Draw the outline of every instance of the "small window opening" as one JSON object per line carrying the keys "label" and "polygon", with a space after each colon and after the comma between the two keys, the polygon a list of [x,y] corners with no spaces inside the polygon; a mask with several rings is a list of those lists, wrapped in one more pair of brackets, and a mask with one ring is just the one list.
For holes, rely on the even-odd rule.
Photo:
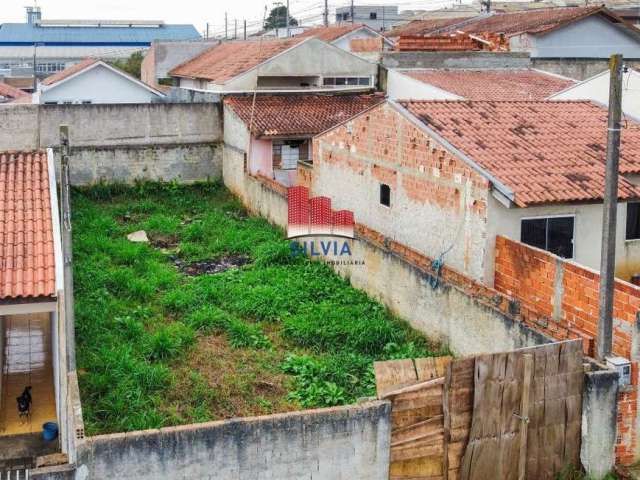
{"label": "small window opening", "polygon": [[386,207],[390,207],[391,199],[391,190],[389,185],[385,184],[380,184],[380,204],[386,206]]}

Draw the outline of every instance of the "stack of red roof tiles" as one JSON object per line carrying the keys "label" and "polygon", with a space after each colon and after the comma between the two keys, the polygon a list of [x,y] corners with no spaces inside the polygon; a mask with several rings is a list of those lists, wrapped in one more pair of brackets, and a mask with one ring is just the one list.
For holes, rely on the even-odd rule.
{"label": "stack of red roof tiles", "polygon": [[0,300],[53,297],[55,293],[55,267],[51,202],[47,157],[44,151],[32,152],[8,152],[0,153]]}

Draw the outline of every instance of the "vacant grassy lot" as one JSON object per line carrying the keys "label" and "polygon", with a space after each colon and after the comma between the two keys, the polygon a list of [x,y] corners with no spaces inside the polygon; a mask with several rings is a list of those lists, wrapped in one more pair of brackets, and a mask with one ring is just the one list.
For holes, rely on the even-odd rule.
{"label": "vacant grassy lot", "polygon": [[[345,404],[375,393],[372,360],[436,355],[424,338],[392,316],[384,307],[350,286],[325,265],[292,256],[283,232],[261,219],[248,216],[237,200],[222,186],[206,184],[189,187],[143,183],[135,187],[99,186],[74,192],[73,205],[77,338],[81,392],[88,434],[125,431],[312,407]],[[129,243],[125,235],[138,230],[148,231],[152,244]]]}

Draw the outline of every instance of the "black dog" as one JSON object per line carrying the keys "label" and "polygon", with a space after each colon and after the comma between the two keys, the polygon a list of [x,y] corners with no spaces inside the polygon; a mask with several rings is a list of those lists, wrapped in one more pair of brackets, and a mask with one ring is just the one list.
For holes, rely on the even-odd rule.
{"label": "black dog", "polygon": [[32,401],[31,391],[32,387],[28,385],[24,390],[20,396],[16,398],[19,417],[28,417],[30,414],[30,412]]}

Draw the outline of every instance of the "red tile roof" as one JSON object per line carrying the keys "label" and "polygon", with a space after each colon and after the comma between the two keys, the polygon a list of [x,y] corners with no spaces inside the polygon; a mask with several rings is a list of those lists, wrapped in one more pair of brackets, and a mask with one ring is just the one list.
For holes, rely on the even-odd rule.
{"label": "red tile roof", "polygon": [[50,76],[46,78],[42,81],[42,85],[48,86],[52,85],[69,77],[81,71],[98,62],[99,60],[91,58],[87,58],[79,63],[65,69]]}
{"label": "red tile roof", "polygon": [[206,51],[194,58],[178,66],[169,72],[171,76],[204,79],[217,83],[223,83],[255,67],[305,40],[304,38],[295,37],[290,39],[274,40],[227,42],[219,44]]}
{"label": "red tile roof", "polygon": [[252,108],[252,96],[231,96],[226,98],[224,103],[235,112],[247,126],[251,123],[252,111],[253,115],[252,130],[257,137],[308,136],[313,136],[341,123],[384,101],[384,97],[377,95],[290,95],[286,96],[272,95],[261,96],[256,97],[255,109]]}
{"label": "red tile roof", "polygon": [[51,297],[55,295],[55,268],[52,221],[47,156],[45,151],[0,153],[0,300],[28,298]]}
{"label": "red tile roof", "polygon": [[497,69],[495,70],[417,70],[403,71],[404,74],[422,82],[429,84],[469,100],[543,100],[554,94],[577,83],[573,80],[560,77],[529,69]]}
{"label": "red tile roof", "polygon": [[[515,203],[522,207],[538,204],[603,200],[607,125],[607,110],[586,101],[559,102],[545,101],[496,102],[492,101],[413,101],[400,103],[422,122],[475,162],[515,194]],[[622,134],[620,172],[625,173],[640,173],[640,125],[629,121]],[[640,198],[640,189],[621,176],[619,194],[622,200]]]}
{"label": "red tile roof", "polygon": [[[507,37],[523,33],[542,33],[594,14],[601,14],[616,23],[622,21],[610,11],[601,6],[586,6],[582,7],[559,7],[529,10],[505,13],[482,14],[474,17],[462,18],[423,20],[415,21],[391,31],[387,36],[394,37],[409,35],[428,35],[453,33],[460,31],[470,34],[497,33],[504,33]],[[629,24],[624,25],[629,28],[637,30]]]}
{"label": "red tile roof", "polygon": [[0,96],[11,99],[16,99],[22,97],[27,97],[30,95],[25,92],[19,89],[5,83],[0,83]]}
{"label": "red tile roof", "polygon": [[298,35],[296,37],[300,38],[313,37],[318,38],[323,41],[330,43],[337,40],[347,34],[365,26],[362,24],[356,24],[350,25],[338,25],[326,27],[317,27],[309,29]]}
{"label": "red tile roof", "polygon": [[478,34],[486,32],[503,33],[507,36],[511,36],[523,33],[542,33],[594,14],[603,14],[615,21],[615,17],[602,6],[588,6],[584,7],[560,7],[531,10],[507,13],[497,13],[493,15],[474,17],[472,21],[463,25],[453,26],[444,29],[443,33],[459,30],[472,34]]}
{"label": "red tile roof", "polygon": [[394,38],[402,36],[415,35],[426,35],[439,29],[464,22],[469,20],[469,17],[459,17],[455,18],[447,18],[418,20],[414,20],[406,24],[394,28],[386,34],[387,37]]}

